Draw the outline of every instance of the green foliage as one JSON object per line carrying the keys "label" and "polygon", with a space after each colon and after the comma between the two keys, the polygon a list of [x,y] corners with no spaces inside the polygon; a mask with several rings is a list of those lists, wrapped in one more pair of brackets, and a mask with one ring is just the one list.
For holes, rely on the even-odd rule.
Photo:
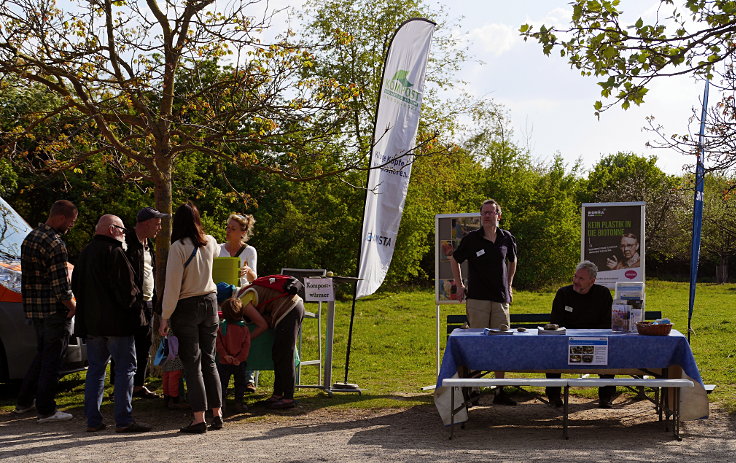
{"label": "green foliage", "polygon": [[480,203],[481,179],[483,175],[482,166],[467,151],[455,146],[445,147],[446,155],[425,156],[420,153],[412,166],[412,176],[407,195],[406,203],[393,260],[386,279],[388,285],[410,281],[425,282],[434,278],[434,234],[436,214],[475,211]]}
{"label": "green foliage", "polygon": [[456,74],[467,57],[466,49],[452,31],[454,25],[447,22],[445,13],[442,8],[421,0],[404,1],[398,4],[389,0],[309,0],[306,4],[301,16],[304,23],[304,36],[314,49],[314,67],[309,71],[324,77],[330,76],[342,82],[355,84],[355,95],[349,106],[354,113],[347,132],[354,138],[355,145],[363,154],[369,151],[376,101],[381,82],[383,62],[391,39],[395,31],[402,23],[411,18],[422,17],[437,23],[426,72],[427,80],[423,96],[422,125],[421,132],[446,133],[454,123],[449,116],[456,105],[448,101],[443,92],[459,83]]}
{"label": "green foliage", "polygon": [[588,176],[585,188],[579,202],[617,202],[640,201],[646,202],[646,222],[645,229],[647,258],[648,262],[665,262],[672,259],[686,259],[689,255],[689,240],[683,240],[682,236],[689,233],[692,206],[690,197],[681,178],[666,174],[656,166],[657,157],[646,158],[630,153],[619,153],[603,157],[595,166]]}
{"label": "green foliage", "polygon": [[514,285],[520,288],[530,288],[568,279],[571,270],[579,259],[580,218],[577,196],[580,181],[577,177],[578,165],[573,166],[569,171],[558,156],[548,165],[533,163],[530,154],[516,144],[503,108],[493,105],[478,105],[472,108],[474,127],[463,145],[483,169],[476,184],[468,184],[466,188],[474,188],[465,195],[472,195],[472,204],[466,204],[466,208],[447,212],[463,212],[478,211],[483,199],[492,198],[498,201],[502,207],[502,228],[510,230],[517,240],[519,259]]}
{"label": "green foliage", "polygon": [[510,229],[516,238],[519,251],[519,262],[514,284],[520,288],[535,288],[567,280],[579,259],[580,251],[580,204],[575,200],[579,181],[575,175],[577,167],[573,167],[572,172],[567,172],[562,160],[558,157],[548,166],[519,169],[507,177],[503,171],[495,173],[493,178],[489,175],[489,184],[488,191],[499,191],[494,194],[503,206],[503,218],[502,227]]}
{"label": "green foliage", "polygon": [[[389,2],[361,2],[355,7],[345,0],[310,2],[307,38],[314,46],[287,75],[336,84],[336,94],[321,88],[346,113],[316,110],[285,115],[290,106],[267,109],[255,95],[265,82],[244,82],[243,69],[223,64],[219,56],[205,54],[201,60],[184,59],[174,76],[172,114],[193,132],[174,134],[178,147],[152,168],[147,157],[137,160],[100,141],[98,132],[105,128],[79,111],[52,113],[64,100],[45,87],[20,85],[21,81],[3,80],[0,96],[0,136],[17,139],[17,151],[0,160],[3,195],[32,223],[44,220],[51,201],[64,196],[81,206],[80,221],[67,237],[73,255],[88,241],[97,218],[104,213],[117,213],[129,225],[139,207],[158,204],[163,183],[152,171],[171,169],[171,201],[175,207],[189,199],[199,206],[207,232],[223,242],[225,219],[230,212],[253,213],[257,221],[251,244],[259,250],[259,274],[276,273],[283,267],[325,268],[347,276],[355,272],[367,172],[351,169],[365,166],[384,48],[395,28],[409,14],[437,19],[441,14],[420,2],[410,2],[402,9]],[[517,144],[504,109],[491,101],[467,102],[463,112],[473,117],[467,128],[456,122],[456,107],[426,97],[403,220],[384,288],[393,289],[408,283],[426,285],[434,276],[434,215],[442,213],[474,212],[487,197],[498,199],[504,210],[502,226],[512,231],[519,241],[520,263],[515,283],[520,288],[544,287],[566,280],[579,257],[580,202],[647,200],[648,254],[663,259],[684,257],[688,215],[686,187],[657,169],[654,160],[621,153],[603,159],[586,180],[580,178],[579,166],[565,166],[559,158],[542,165]],[[448,74],[464,57],[449,51],[448,27],[440,22],[433,47],[429,87],[441,88],[455,82]],[[211,127],[233,135],[226,143],[210,145],[204,137],[189,145],[184,138]],[[271,66],[286,65],[277,48],[252,57],[250,65]],[[130,136],[125,141],[127,148],[150,154],[158,145],[145,137]],[[149,88],[144,97],[154,110],[165,104],[164,96]],[[270,95],[285,104],[288,95]],[[248,117],[230,118],[239,110]],[[305,104],[292,98],[288,104]],[[125,132],[119,125],[114,134]]]}
{"label": "green foliage", "polygon": [[[260,2],[236,1],[224,8],[210,1],[170,2],[163,13],[156,2],[134,4],[115,2],[104,9],[90,2],[75,2],[75,8],[59,9],[53,0],[42,0],[32,5],[20,0],[0,3],[0,75],[17,88],[44,89],[29,100],[33,108],[15,104],[2,109],[19,109],[25,120],[12,119],[12,130],[4,131],[6,153],[16,145],[22,148],[21,156],[32,155],[34,167],[69,175],[85,163],[101,161],[110,164],[121,179],[153,188],[154,197],[144,202],[170,213],[177,182],[181,181],[177,203],[190,198],[207,204],[219,204],[222,190],[206,186],[207,175],[218,175],[214,162],[270,173],[295,180],[316,179],[361,165],[363,157],[355,151],[324,149],[325,140],[340,139],[348,104],[356,92],[355,85],[309,72],[314,60],[311,51],[290,42],[290,30],[266,45],[258,37],[270,23],[272,12],[264,1],[257,16],[249,9]],[[158,240],[160,269],[166,260],[171,221],[165,220]],[[192,157],[205,156],[204,165],[177,166],[191,161]],[[205,216],[205,224],[214,226],[218,219]],[[234,201],[226,200],[217,213]],[[38,11],[43,11],[43,21],[39,21]]]}
{"label": "green foliage", "polygon": [[599,100],[594,106],[597,114],[618,103],[626,110],[631,104],[640,105],[644,100],[650,83],[653,79],[675,75],[688,74],[710,78],[719,64],[731,65],[736,15],[732,3],[723,1],[707,2],[700,0],[660,0],[655,21],[650,24],[639,18],[631,25],[621,24],[622,9],[620,0],[575,0],[569,28],[560,28],[525,24],[518,30],[524,39],[537,41],[546,55],[557,49],[582,75],[592,75],[600,78],[601,96],[614,101],[605,105]]}
{"label": "green foliage", "polygon": [[714,265],[716,269],[716,282],[721,283],[726,282],[728,278],[728,266],[730,259],[736,252],[736,216],[733,211],[736,206],[736,200],[733,189],[734,179],[723,175],[712,174],[705,177],[704,194],[703,225],[701,247],[701,265]]}
{"label": "green foliage", "polygon": [[3,180],[2,184],[0,184],[0,196],[5,196],[9,194],[17,188],[18,177],[11,164],[11,163],[4,159],[0,158],[0,176]]}

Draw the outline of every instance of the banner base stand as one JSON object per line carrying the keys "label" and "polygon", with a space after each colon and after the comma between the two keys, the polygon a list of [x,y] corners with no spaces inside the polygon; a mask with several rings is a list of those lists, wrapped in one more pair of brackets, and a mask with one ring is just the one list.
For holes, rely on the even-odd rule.
{"label": "banner base stand", "polygon": [[329,390],[329,391],[334,393],[338,392],[351,393],[351,392],[361,394],[362,391],[357,384],[341,382],[335,382]]}

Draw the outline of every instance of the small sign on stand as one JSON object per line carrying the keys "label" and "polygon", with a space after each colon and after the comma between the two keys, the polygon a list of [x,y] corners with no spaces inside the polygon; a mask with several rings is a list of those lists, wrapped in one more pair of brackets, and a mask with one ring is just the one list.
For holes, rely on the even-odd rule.
{"label": "small sign on stand", "polygon": [[305,289],[305,301],[310,302],[330,302],[335,300],[333,281],[331,277],[308,277],[304,279]]}
{"label": "small sign on stand", "polygon": [[[355,384],[345,382],[341,383],[340,382],[332,383],[332,362],[334,335],[335,301],[334,283],[352,282],[357,279],[353,277],[327,276],[323,277],[304,277],[304,300],[310,302],[327,302],[328,306],[326,336],[326,344],[324,370],[324,380],[323,382],[325,390],[331,397],[334,392],[356,392],[361,395],[361,389]],[[346,370],[349,362],[346,357]]]}

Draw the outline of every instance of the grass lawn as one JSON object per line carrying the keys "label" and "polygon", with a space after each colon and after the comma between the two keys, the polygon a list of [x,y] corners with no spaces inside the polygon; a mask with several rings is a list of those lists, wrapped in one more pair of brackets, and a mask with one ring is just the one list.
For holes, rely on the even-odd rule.
{"label": "grass lawn", "polygon": [[[359,300],[356,307],[348,382],[356,383],[364,390],[363,394],[337,394],[331,399],[315,389],[297,390],[297,398],[304,407],[402,407],[431,402],[431,392],[421,392],[421,387],[434,384],[436,380],[436,309],[433,292],[415,290],[395,293],[382,293]],[[704,382],[718,386],[709,398],[732,412],[736,412],[736,380],[732,368],[736,345],[733,338],[736,333],[735,309],[736,284],[715,285],[700,283],[692,323],[691,345]],[[648,310],[659,310],[674,322],[674,327],[685,334],[687,329],[688,283],[649,280],[646,289]],[[338,301],[336,312],[335,345],[333,357],[333,382],[344,381],[345,358],[351,301]],[[549,312],[554,292],[516,291],[511,309],[515,313],[540,313]],[[84,373],[67,376],[63,381],[65,392],[60,395],[60,405],[78,406],[82,403]],[[316,320],[305,320],[302,359],[316,358]],[[262,372],[258,394],[249,397],[249,401],[262,400],[270,391],[272,372]],[[441,305],[441,337],[444,348],[445,316],[451,313],[464,313],[464,305]],[[303,368],[302,384],[314,384],[317,378],[315,365]],[[13,404],[13,398],[3,397],[0,403],[7,411]],[[309,303],[306,310],[316,311],[316,304]]]}
{"label": "grass lawn", "polygon": [[[431,291],[416,291],[384,293],[359,300],[357,304],[348,382],[356,383],[367,391],[363,394],[373,398],[370,403],[387,404],[381,397],[420,393],[422,386],[434,384],[436,380],[435,340],[436,322],[434,295]],[[736,284],[717,285],[700,283],[698,287],[692,323],[691,345],[704,382],[718,386],[709,398],[736,413],[736,376],[732,368],[732,358],[736,353],[736,344],[733,340],[736,333],[735,307],[736,303]],[[649,280],[646,286],[646,310],[659,310],[674,323],[674,328],[686,334],[689,291],[688,283]],[[337,302],[336,335],[333,368],[333,381],[343,381],[350,301]],[[515,291],[512,313],[549,313],[554,292]],[[451,313],[464,313],[464,305],[441,305],[441,337],[444,348],[445,316]],[[312,327],[316,322],[306,320],[305,331]],[[314,396],[314,391],[306,390],[305,397]],[[399,406],[406,403],[405,399],[395,403]],[[314,334],[307,336],[314,342]],[[305,350],[304,358],[310,355]]]}

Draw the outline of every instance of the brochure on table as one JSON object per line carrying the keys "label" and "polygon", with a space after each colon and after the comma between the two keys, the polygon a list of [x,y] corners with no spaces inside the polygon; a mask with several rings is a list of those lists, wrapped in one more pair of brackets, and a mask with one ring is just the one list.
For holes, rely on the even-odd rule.
{"label": "brochure on table", "polygon": [[608,365],[608,337],[570,337],[568,343],[568,365]]}

